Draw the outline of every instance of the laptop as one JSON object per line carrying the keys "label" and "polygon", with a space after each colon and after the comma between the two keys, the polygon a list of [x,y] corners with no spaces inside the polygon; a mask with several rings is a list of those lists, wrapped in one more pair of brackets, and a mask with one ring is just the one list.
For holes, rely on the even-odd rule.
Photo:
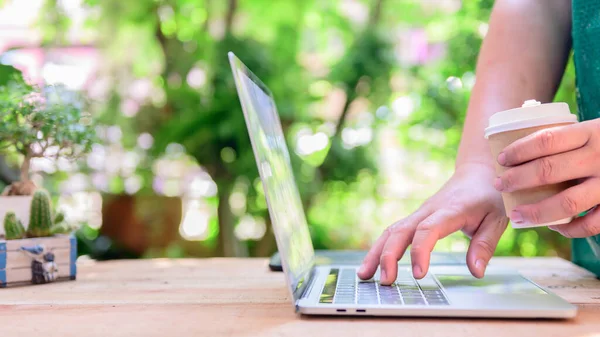
{"label": "laptop", "polygon": [[465,265],[433,265],[426,276],[419,280],[413,278],[409,265],[399,265],[396,283],[390,286],[379,285],[379,270],[371,280],[363,281],[356,277],[357,265],[316,265],[314,250],[297,186],[295,182],[288,151],[273,96],[270,91],[233,53],[228,53],[230,63],[260,176],[262,181],[278,249],[287,283],[295,311],[307,315],[398,316],[531,318],[570,318],[576,315],[576,307],[549,291],[527,279],[514,270],[490,264],[483,279],[474,278]]}

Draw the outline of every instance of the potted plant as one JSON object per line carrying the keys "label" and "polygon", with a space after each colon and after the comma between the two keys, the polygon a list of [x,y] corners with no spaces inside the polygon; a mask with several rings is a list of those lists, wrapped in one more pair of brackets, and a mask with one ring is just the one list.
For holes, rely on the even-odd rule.
{"label": "potted plant", "polygon": [[3,225],[5,235],[4,239],[0,239],[0,288],[8,286],[23,284],[39,284],[68,279],[72,280],[76,279],[76,263],[77,251],[76,238],[72,235],[67,235],[71,229],[64,225],[64,217],[60,213],[54,218],[49,194],[44,189],[37,189],[32,197],[30,208],[29,228],[26,230],[21,221],[13,212],[7,212],[4,218]]}
{"label": "potted plant", "polygon": [[73,236],[64,234],[69,233],[69,228],[64,228],[64,218],[60,215],[54,217],[50,197],[46,191],[37,187],[30,178],[30,168],[33,158],[45,158],[49,160],[61,158],[74,159],[90,151],[94,138],[94,132],[90,116],[82,111],[82,101],[75,94],[57,86],[40,87],[28,83],[18,74],[5,85],[0,87],[0,154],[9,155],[17,155],[21,161],[20,168],[20,179],[7,186],[0,197],[0,219],[4,221],[0,229],[0,287],[23,283],[45,283],[60,279],[75,279],[76,240]]}
{"label": "potted plant", "polygon": [[[12,80],[0,88],[0,154],[11,155],[17,154],[20,158],[20,179],[7,186],[0,197],[0,219],[3,219],[7,212],[13,212],[23,223],[25,230],[28,226],[31,197],[37,188],[30,178],[30,167],[33,158],[56,159],[60,157],[74,159],[91,150],[94,134],[90,116],[82,111],[82,102],[80,98],[58,86],[50,86],[42,87],[29,84],[19,75],[15,75]],[[4,229],[0,227],[0,236],[4,234]]]}

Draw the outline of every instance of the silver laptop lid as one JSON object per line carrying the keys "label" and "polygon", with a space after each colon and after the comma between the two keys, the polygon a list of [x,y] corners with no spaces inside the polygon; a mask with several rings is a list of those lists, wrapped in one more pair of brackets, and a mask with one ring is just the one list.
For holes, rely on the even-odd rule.
{"label": "silver laptop lid", "polygon": [[299,193],[295,182],[289,155],[274,100],[270,91],[234,54],[229,52],[229,59],[255,157],[262,182],[284,272],[295,303],[301,295],[303,288],[307,285],[310,273],[314,264],[314,251]]}

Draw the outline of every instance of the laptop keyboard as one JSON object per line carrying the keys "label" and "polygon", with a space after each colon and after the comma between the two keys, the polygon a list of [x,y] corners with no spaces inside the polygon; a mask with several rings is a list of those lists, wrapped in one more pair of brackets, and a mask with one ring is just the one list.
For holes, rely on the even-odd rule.
{"label": "laptop keyboard", "polygon": [[319,302],[323,304],[365,304],[376,305],[380,304],[387,305],[449,305],[448,300],[435,280],[429,275],[421,280],[415,280],[409,271],[399,270],[396,282],[390,286],[382,286],[378,282],[373,280],[365,281],[358,279],[355,268],[331,269],[320,297]]}

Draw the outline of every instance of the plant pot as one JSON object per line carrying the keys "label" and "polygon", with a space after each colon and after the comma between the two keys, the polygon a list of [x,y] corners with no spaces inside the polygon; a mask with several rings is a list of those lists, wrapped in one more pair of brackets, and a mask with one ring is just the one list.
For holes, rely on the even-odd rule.
{"label": "plant pot", "polygon": [[[9,286],[33,284],[46,283],[65,280],[75,280],[76,275],[77,242],[74,235],[56,235],[51,237],[19,239],[17,240],[0,240],[0,289]],[[53,257],[53,261],[48,261],[49,258],[47,253],[52,253]],[[40,271],[47,272],[49,269],[51,273],[40,274]]]}
{"label": "plant pot", "polygon": [[33,196],[2,196],[0,199],[0,237],[5,235],[3,223],[6,212],[14,212],[17,217],[22,223],[26,230],[28,227],[32,197]]}
{"label": "plant pot", "polygon": [[179,227],[182,220],[182,200],[178,197],[170,197],[154,195],[103,195],[102,212],[102,226],[100,230],[100,234],[110,239],[121,248],[138,256],[142,256],[150,250],[157,249],[164,249],[180,238]]}

